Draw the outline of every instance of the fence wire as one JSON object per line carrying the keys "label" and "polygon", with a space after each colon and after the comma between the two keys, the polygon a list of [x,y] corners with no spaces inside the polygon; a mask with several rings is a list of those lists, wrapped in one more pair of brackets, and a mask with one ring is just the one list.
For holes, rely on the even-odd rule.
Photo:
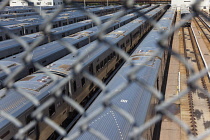
{"label": "fence wire", "polygon": [[[3,89],[0,95],[1,99],[11,91],[15,91],[33,104],[34,108],[30,116],[31,120],[27,123],[23,122],[1,107],[2,105],[0,100],[0,116],[10,122],[11,130],[9,131],[17,130],[16,134],[12,136],[15,139],[31,139],[27,132],[41,123],[49,126],[54,129],[57,133],[59,135],[66,139],[75,139],[83,133],[87,131],[101,139],[107,139],[105,135],[92,128],[88,127],[88,123],[102,112],[108,108],[111,108],[127,119],[127,121],[131,124],[133,128],[130,132],[129,138],[139,138],[139,135],[151,126],[161,121],[162,117],[168,117],[177,124],[182,127],[183,131],[185,131],[189,139],[200,139],[204,138],[210,134],[210,128],[203,134],[195,137],[191,132],[190,126],[180,120],[172,113],[168,111],[168,107],[190,92],[196,89],[198,90],[203,89],[194,82],[206,75],[209,70],[205,69],[190,76],[187,81],[187,88],[179,93],[178,95],[173,97],[169,100],[164,100],[163,94],[159,92],[156,88],[151,86],[137,78],[136,73],[144,67],[144,65],[134,65],[127,75],[128,82],[125,84],[120,86],[118,92],[113,92],[106,88],[106,84],[101,80],[93,75],[85,68],[84,63],[88,55],[98,50],[101,44],[105,44],[117,54],[125,60],[127,64],[132,64],[128,54],[114,44],[104,38],[106,33],[106,29],[118,19],[124,15],[128,10],[132,10],[138,14],[143,14],[134,8],[135,0],[127,0],[123,1],[122,9],[120,13],[110,19],[106,24],[102,24],[98,16],[85,9],[80,5],[73,1],[69,0],[65,0],[63,4],[56,7],[55,11],[49,15],[44,10],[40,10],[40,7],[33,7],[35,10],[44,20],[40,28],[40,30],[44,36],[40,36],[32,43],[28,43],[17,35],[0,24],[0,29],[8,34],[9,37],[16,40],[25,50],[21,58],[22,64],[18,69],[12,71],[4,65],[0,65],[0,69],[6,73],[8,77],[3,81],[4,91]],[[80,11],[85,15],[89,16],[100,30],[97,34],[97,43],[94,44],[89,51],[85,52],[78,51],[77,47],[62,39],[56,40],[62,45],[66,47],[68,51],[75,55],[76,60],[71,67],[71,71],[68,76],[61,78],[57,77],[45,67],[37,63],[32,62],[33,50],[52,33],[52,22],[66,6],[66,5],[70,5]],[[136,126],[136,120],[127,112],[122,109],[112,105],[110,101],[116,95],[127,88],[131,83],[136,83],[140,86],[144,87],[157,99],[162,102],[156,105],[155,109],[157,113],[152,119],[140,126]],[[106,94],[100,103],[102,106],[95,110],[90,114],[86,114],[83,106],[77,103],[74,99],[63,93],[63,88],[72,78],[80,76],[78,77],[84,77],[93,83]],[[22,88],[15,84],[15,77],[19,75],[29,65],[34,65],[36,69],[37,69],[44,73],[54,84],[53,88],[52,88],[47,91],[51,94],[43,101],[41,101],[33,95],[28,93]],[[47,108],[53,105],[58,100],[64,101],[67,105],[80,114],[84,116],[83,120],[80,124],[80,130],[72,135],[68,135],[68,133],[64,128],[45,113]],[[164,40],[173,35],[173,33],[181,27],[183,23],[181,23],[172,28],[170,31],[160,34],[161,38],[157,43],[159,47],[169,52],[185,65],[188,70],[194,72],[193,68],[184,57],[170,49],[164,45]],[[199,1],[196,1],[192,6],[192,10],[196,13],[187,18],[191,19],[197,15],[201,15],[208,20],[210,18],[198,10]],[[4,0],[0,6],[0,10],[4,10],[9,2],[9,0]],[[159,28],[155,21],[150,21],[154,27]],[[39,139],[39,133],[43,130],[36,130],[37,139]],[[143,15],[144,19],[148,19],[147,15]],[[209,97],[208,91],[205,91],[206,95]],[[142,136],[140,139],[144,139]]]}

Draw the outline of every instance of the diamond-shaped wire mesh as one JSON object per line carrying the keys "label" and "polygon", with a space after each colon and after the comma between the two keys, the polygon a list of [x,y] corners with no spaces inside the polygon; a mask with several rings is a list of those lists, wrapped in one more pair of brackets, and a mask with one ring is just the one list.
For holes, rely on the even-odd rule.
{"label": "diamond-shaped wire mesh", "polygon": [[[157,19],[168,12],[173,15],[170,20],[172,24],[175,20],[176,15],[175,8],[171,7],[169,11],[167,5],[153,6],[135,6],[134,0],[128,0],[122,1],[122,5],[109,6],[105,8],[95,7],[84,7],[73,1],[65,1],[54,9],[43,9],[38,6],[30,6],[31,12],[36,12],[33,16],[28,15],[23,18],[17,16],[22,13],[16,13],[9,17],[4,16],[3,11],[8,11],[7,6],[10,0],[3,0],[0,5],[1,17],[0,25],[1,35],[5,35],[5,41],[0,42],[3,48],[5,44],[12,48],[2,53],[0,65],[1,74],[0,109],[0,139],[42,139],[49,137],[52,139],[60,138],[69,139],[142,139],[152,139],[152,135],[155,125],[159,123],[163,117],[169,118],[174,122],[181,127],[189,139],[201,139],[207,137],[210,133],[208,129],[204,133],[195,136],[190,126],[175,116],[168,108],[189,93],[196,90],[203,92],[208,98],[210,94],[195,82],[207,74],[209,70],[204,69],[196,73],[194,69],[183,55],[170,48],[169,43],[174,32],[178,30],[185,22],[179,22],[175,27],[171,25],[170,28],[162,28],[166,25],[158,24]],[[167,68],[164,59],[169,53],[183,64],[191,74],[187,79],[187,87],[168,100],[164,100],[164,96],[161,90],[161,84],[164,83],[164,69]],[[149,39],[146,43],[148,47],[146,51],[139,48],[135,49],[144,38],[153,25],[153,30],[158,31],[154,35],[158,36],[153,40]],[[205,14],[198,10],[199,1],[196,1],[191,7],[193,14],[187,17],[188,20],[198,15],[202,15],[204,19],[209,19]],[[69,131],[74,121],[79,120],[70,132]],[[77,117],[82,114],[81,120]],[[148,112],[153,115],[148,117]],[[81,27],[86,23],[87,27]],[[89,105],[90,107],[86,112],[86,109]],[[77,28],[74,32],[72,28]],[[38,12],[40,17],[36,16]],[[97,96],[101,91],[101,95]],[[92,105],[89,104],[94,101]]]}

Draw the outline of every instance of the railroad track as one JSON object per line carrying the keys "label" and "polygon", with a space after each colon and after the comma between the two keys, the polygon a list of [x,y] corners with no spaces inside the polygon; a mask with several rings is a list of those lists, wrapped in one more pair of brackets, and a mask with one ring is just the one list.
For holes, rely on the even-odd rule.
{"label": "railroad track", "polygon": [[[210,105],[209,98],[203,93],[199,90],[198,89],[194,89],[189,92],[187,97],[185,97],[186,102],[185,105],[186,115],[183,121],[185,121],[191,129],[191,133],[195,136],[199,135],[206,131],[210,126],[209,124],[210,118]],[[185,71],[182,71],[181,75],[182,74],[186,76],[186,80],[188,78],[195,73],[199,72],[200,71],[205,67],[197,45],[196,42],[194,34],[191,28],[189,27],[184,27],[181,29],[182,39],[182,47],[183,56],[188,59],[188,62],[193,66],[194,70],[194,72],[192,72],[185,68]],[[210,87],[207,76],[205,76],[197,80],[196,84],[203,88],[204,90],[208,90],[209,91],[208,87]],[[184,67],[186,66],[182,66],[182,68]],[[209,138],[210,137],[206,138],[209,139]]]}
{"label": "railroad track", "polygon": [[196,23],[196,25],[202,33],[201,35],[203,38],[206,44],[208,44],[209,48],[210,51],[210,45],[209,47],[210,39],[210,29],[206,22],[201,18],[199,17],[195,17],[193,21],[191,21]]}

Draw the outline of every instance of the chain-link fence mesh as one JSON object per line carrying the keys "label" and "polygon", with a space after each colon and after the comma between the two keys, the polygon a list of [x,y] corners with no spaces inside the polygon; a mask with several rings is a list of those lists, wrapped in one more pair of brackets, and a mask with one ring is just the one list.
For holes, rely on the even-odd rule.
{"label": "chain-link fence mesh", "polygon": [[[110,40],[106,40],[105,34],[107,29],[121,17],[127,14],[129,10],[143,17],[148,20],[148,15],[144,14],[134,6],[134,0],[123,1],[122,9],[110,19],[106,23],[102,23],[99,17],[83,7],[72,1],[66,1],[62,4],[57,6],[54,12],[49,15],[43,10],[36,6],[32,8],[44,19],[39,30],[44,35],[37,37],[31,44],[7,28],[0,24],[1,32],[7,33],[10,38],[13,39],[22,46],[24,50],[19,61],[22,64],[16,69],[10,69],[11,65],[0,65],[1,72],[6,73],[7,77],[2,82],[2,86],[6,88],[1,90],[0,97],[0,103],[1,139],[5,139],[12,137],[15,139],[45,139],[45,136],[49,136],[55,131],[57,135],[67,139],[76,139],[87,131],[100,139],[108,139],[104,134],[89,126],[89,123],[107,109],[110,108],[116,112],[130,124],[132,128],[129,130],[129,134],[126,138],[148,139],[145,137],[138,137],[146,130],[161,120],[164,115],[183,128],[183,131],[192,139],[200,139],[204,138],[210,134],[210,129],[204,131],[206,132],[195,137],[191,132],[190,126],[180,120],[172,113],[168,109],[172,104],[195,89],[200,90],[208,97],[210,97],[209,93],[195,83],[200,78],[206,75],[209,69],[204,69],[198,73],[194,73],[194,69],[182,55],[168,48],[164,41],[182,26],[183,22],[181,22],[169,30],[160,33],[161,38],[157,43],[159,47],[177,58],[192,74],[187,80],[187,87],[172,98],[168,100],[164,100],[164,95],[155,87],[148,84],[148,81],[141,80],[136,74],[147,64],[148,60],[142,64],[134,65],[130,56],[124,49],[114,44]],[[53,25],[53,21],[62,11],[66,5],[70,5],[80,11],[91,19],[98,28],[95,44],[93,42],[90,47],[84,51],[66,40],[61,38],[56,41],[67,49],[65,50],[73,55],[71,65],[61,64],[59,67],[68,73],[52,71],[53,64],[46,67],[37,62],[33,62],[33,51],[51,35],[53,35],[52,29]],[[156,115],[142,125],[138,125],[135,118],[121,108],[119,108],[111,102],[115,96],[128,88],[133,83],[150,92],[160,103],[155,106]],[[91,69],[91,65],[88,65],[88,59],[90,55],[99,52],[100,48],[104,45],[114,52],[112,57],[116,58],[119,57],[126,61],[126,65],[131,65],[130,72],[126,74],[127,82],[121,85],[114,90],[110,90],[106,85],[108,79],[101,79],[102,76],[97,74],[95,70]],[[91,100],[85,97],[93,97],[95,92],[102,90],[104,95],[99,103],[99,107],[86,115],[84,105],[89,101],[79,101],[80,98]],[[65,129],[63,121],[68,117],[67,123],[71,123],[75,117],[71,114],[77,113],[84,116],[79,125],[78,131],[69,135]],[[32,64],[38,71],[37,73],[27,77],[17,82],[15,79]],[[208,20],[208,16],[198,10],[199,1],[196,1],[191,8],[194,14],[186,18],[191,19],[195,16],[201,15]],[[91,94],[82,92],[82,88],[85,84],[89,84],[88,88],[91,89]],[[3,0],[0,6],[0,10],[3,10],[9,2],[9,0]],[[155,28],[159,28],[156,21],[150,19],[149,21]],[[150,57],[156,57],[159,52],[157,52]],[[96,64],[91,64],[98,69]],[[121,37],[124,33],[118,33]],[[131,94],[133,91],[126,91]],[[98,64],[97,60],[93,62]],[[85,98],[80,96],[84,94]],[[34,81],[30,79],[36,78]],[[80,82],[80,86],[76,85]],[[73,93],[77,90],[76,94]],[[123,102],[127,102],[125,99]]]}

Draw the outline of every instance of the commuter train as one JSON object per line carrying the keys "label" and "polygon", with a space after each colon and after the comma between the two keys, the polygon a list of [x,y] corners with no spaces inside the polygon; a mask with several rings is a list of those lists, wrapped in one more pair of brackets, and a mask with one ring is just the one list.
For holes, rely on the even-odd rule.
{"label": "commuter train", "polygon": [[[37,12],[33,9],[13,9],[13,10],[12,12],[10,8],[9,12],[11,13],[8,13],[8,12],[0,15],[0,19],[14,18],[23,17],[29,16],[38,15],[37,17],[39,16]],[[45,7],[41,7],[42,12],[44,10],[45,13],[52,13],[56,11],[55,8],[54,6],[54,8],[50,8],[48,9]],[[65,12],[73,10],[77,10],[77,8],[66,8],[66,7],[60,12]],[[88,6],[85,8],[93,8],[96,6],[92,7],[94,6]],[[2,12],[4,11],[0,11],[0,13]],[[25,11],[27,12],[22,12]]]}
{"label": "commuter train", "polygon": [[190,27],[191,25],[191,20],[187,20],[186,22],[185,18],[188,16],[192,14],[191,13],[189,9],[190,8],[184,7],[182,7],[181,10],[181,20],[184,20],[185,22],[185,24],[181,27]]}
{"label": "commuter train", "polygon": [[[44,66],[45,66],[68,54],[69,54],[69,52],[63,45],[56,41],[55,42],[49,43],[38,47],[33,50],[33,52],[32,61],[35,63],[39,62],[38,63]],[[85,45],[93,41],[97,37],[95,37],[98,31],[98,27],[93,27],[93,28],[71,35],[62,39],[63,40],[73,45],[78,48],[80,48]],[[4,59],[0,60],[0,65],[2,65],[6,67],[12,71],[14,71],[21,66],[22,62],[22,59],[21,59],[24,54],[24,52]],[[124,25],[138,17],[139,17],[139,14],[135,14],[131,13],[120,18],[105,31],[110,32]],[[11,54],[15,52],[16,51],[21,50],[22,46],[18,46],[14,45],[18,43],[15,43],[0,49],[0,50],[3,54],[2,53],[3,56]],[[22,78],[32,73],[36,70],[34,66],[30,64],[20,73],[16,76],[14,80],[17,80]],[[4,71],[0,71],[0,89],[4,87],[3,84],[4,79],[8,76],[7,75]],[[159,6],[152,6],[141,10],[141,12],[146,13]],[[144,8],[144,6],[140,7],[139,8],[139,9]],[[128,13],[132,12],[128,11]],[[3,42],[7,42],[9,41],[5,41]],[[2,48],[4,44],[3,43]]]}
{"label": "commuter train", "polygon": [[[34,7],[27,6],[27,7],[14,6],[10,7],[12,6],[7,6],[2,10],[1,9],[0,14],[7,14],[22,13],[35,12],[35,11]],[[43,9],[41,10],[52,10],[56,9],[56,6],[46,6],[41,8]],[[71,7],[67,6],[65,7],[69,8]]]}
{"label": "commuter train", "polygon": [[[119,65],[122,60],[121,57],[112,50],[107,48],[107,45],[101,43],[100,48],[96,49],[89,54],[85,59],[83,65],[85,70],[89,72],[93,75],[104,81],[105,81],[114,69]],[[126,52],[128,52],[135,47],[141,37],[149,30],[152,25],[147,21],[143,18],[139,18],[106,35],[105,40],[110,41]],[[28,124],[33,120],[33,116],[30,114],[35,110],[35,106],[27,98],[20,94],[14,89],[2,89],[0,92],[0,98],[1,110],[6,112],[18,119],[24,126]],[[19,81],[15,82],[14,86],[29,94],[40,101],[41,104],[46,101],[51,97],[51,90],[57,83],[44,73],[40,71],[24,78]],[[93,83],[85,78],[81,75],[77,75],[69,81],[60,89],[62,92],[62,96],[68,96],[70,97],[79,103],[81,103],[85,97],[97,87]],[[68,105],[62,98],[56,98],[56,101],[43,110],[43,115],[48,117],[53,120],[59,125],[67,118],[69,113],[74,109]],[[51,64],[46,67],[56,78],[61,80],[72,73],[74,71],[71,68],[77,58],[74,54],[70,54]],[[49,126],[42,122],[39,122],[35,125],[33,125],[27,129],[26,135],[34,139],[38,137],[40,139],[46,139],[54,130]],[[0,117],[0,139],[10,139],[18,132],[18,128],[17,128],[9,121],[1,116]],[[163,5],[146,14],[150,19],[159,19],[166,10],[167,6]],[[79,49],[79,54],[92,50],[94,45],[99,42],[95,41]]]}
{"label": "commuter train", "polygon": [[[7,29],[15,34],[20,36],[30,34],[37,32],[39,32],[40,26],[42,25],[43,19],[35,17],[35,18],[12,19],[11,21],[8,21],[10,19],[6,19],[7,21],[5,21],[1,20],[1,25],[5,25],[3,27]],[[89,17],[86,15],[85,15],[79,11],[75,11],[77,12],[71,12],[66,14],[68,15],[63,15],[59,17],[58,17],[51,22],[53,28],[59,27],[70,24],[85,20],[87,20]],[[93,8],[89,9],[91,12],[99,16],[106,14],[108,14],[111,12],[119,10],[122,7],[120,6],[109,6],[107,7]],[[6,40],[11,38],[7,35],[7,33],[0,30],[0,40]],[[69,16],[70,15],[72,16]]]}
{"label": "commuter train", "polygon": [[[47,36],[45,40],[42,41],[39,45],[45,44],[52,41],[75,33],[92,27],[95,26],[93,21],[91,20],[87,20],[83,21],[67,25],[60,27],[55,28],[51,30],[51,34]],[[9,40],[5,40],[0,42],[0,51],[1,49],[0,55],[0,59],[22,52],[25,49],[20,45],[22,44],[18,43],[15,39],[11,39]],[[35,33],[19,37],[28,43],[30,44],[38,38],[38,37],[43,36],[42,32],[37,32],[39,33]],[[100,19],[102,23],[106,21],[112,17],[112,14],[107,14],[109,15],[106,15],[98,18]],[[113,14],[114,15],[118,13]],[[67,24],[66,22],[65,24]],[[38,31],[37,29],[36,31]],[[34,32],[33,30],[32,32]]]}
{"label": "commuter train", "polygon": [[[155,124],[148,128],[140,135],[134,135],[138,127],[142,126],[148,121],[154,117],[155,113],[155,106],[158,102],[157,98],[144,86],[139,84],[134,80],[129,82],[129,72],[136,67],[143,65],[143,67],[135,73],[135,78],[142,81],[149,86],[155,88],[160,91],[164,81],[163,81],[168,55],[167,51],[161,50],[157,43],[160,38],[160,31],[169,31],[174,24],[176,16],[176,9],[170,8],[159,21],[158,24],[160,27],[159,29],[155,28],[150,32],[138,46],[134,52],[130,56],[131,63],[125,63],[116,74],[108,84],[106,88],[111,93],[118,93],[108,101],[104,101],[111,95],[110,94],[102,91],[85,113],[86,115],[82,117],[78,121],[67,136],[66,138],[81,140],[92,139],[100,139],[99,134],[103,135],[105,139],[139,139],[152,140],[153,136],[154,128]],[[88,115],[92,114],[105,107],[105,109],[91,119],[86,122],[85,120]],[[136,120],[132,124],[126,117],[121,114],[122,110],[132,117],[131,119]],[[170,49],[172,37],[168,37],[170,38],[166,38],[165,42]],[[128,86],[124,89],[119,91],[119,87],[128,84]],[[86,124],[85,127],[82,127],[82,122],[85,122]],[[151,58],[156,52],[158,54],[152,58]],[[97,135],[90,133],[96,131]],[[117,108],[122,109],[118,112]],[[87,131],[92,129],[93,131]],[[127,83],[132,82],[129,84]]]}

